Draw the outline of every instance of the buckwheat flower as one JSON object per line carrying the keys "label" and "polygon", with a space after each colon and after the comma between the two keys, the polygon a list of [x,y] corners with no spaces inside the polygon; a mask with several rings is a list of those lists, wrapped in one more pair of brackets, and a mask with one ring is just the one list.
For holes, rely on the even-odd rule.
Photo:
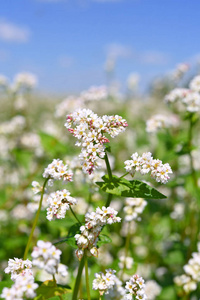
{"label": "buckwheat flower", "polygon": [[15,282],[12,286],[11,288],[4,288],[2,291],[1,297],[7,300],[12,300],[19,299],[21,300],[29,298],[33,299],[36,295],[35,291],[38,287],[38,284],[34,283],[34,277],[26,274],[21,274],[16,278]]}
{"label": "buckwheat flower", "polygon": [[64,165],[62,160],[58,159],[53,159],[52,163],[48,165],[48,167],[44,170],[43,177],[46,178],[50,178],[50,184],[52,184],[52,181],[55,180],[63,180],[64,182],[69,181],[69,182],[72,181],[72,177],[73,175],[72,171],[68,169],[68,165]]}
{"label": "buckwheat flower", "polygon": [[191,291],[196,290],[197,286],[197,284],[200,280],[200,245],[198,242],[198,252],[196,252],[192,253],[192,257],[188,262],[183,268],[185,272],[185,274],[178,276],[174,278],[174,282],[179,286],[182,286],[184,290],[188,295]]}
{"label": "buckwheat flower", "polygon": [[33,181],[32,184],[32,190],[34,194],[36,194],[42,191],[42,187],[41,186],[37,181]]}
{"label": "buckwheat flower", "polygon": [[94,290],[99,290],[100,295],[107,294],[109,293],[109,289],[112,289],[115,283],[115,280],[116,276],[114,275],[116,272],[115,270],[109,269],[107,269],[105,275],[103,272],[95,273],[95,278],[92,285]]}
{"label": "buckwheat flower", "polygon": [[47,199],[48,206],[47,211],[47,219],[50,221],[56,219],[60,219],[65,218],[66,212],[70,207],[70,205],[73,205],[77,203],[77,200],[74,198],[70,196],[70,192],[68,190],[64,189],[64,190],[53,192],[55,193],[51,193]]}
{"label": "buckwheat flower", "polygon": [[176,68],[173,72],[172,74],[172,78],[176,80],[180,80],[185,74],[189,69],[191,67],[187,64],[185,63],[181,63],[179,64],[178,64]]}
{"label": "buckwheat flower", "polygon": [[136,274],[131,277],[129,281],[126,282],[125,290],[126,289],[128,293],[125,299],[133,299],[133,295],[136,299],[141,299],[146,300],[147,298],[147,297],[144,291],[145,286],[143,278]]}
{"label": "buckwheat flower", "polygon": [[35,246],[31,255],[33,258],[33,262],[32,260],[33,265],[39,267],[37,268],[43,269],[49,273],[52,274],[58,273],[58,267],[59,267],[61,251],[49,242],[44,242],[40,240],[38,240],[36,248]]}
{"label": "buckwheat flower", "polygon": [[30,89],[36,86],[37,82],[37,79],[35,75],[31,73],[25,72],[21,73],[20,73],[15,76],[13,86],[14,84],[14,89],[16,89],[25,88]]}
{"label": "buckwheat flower", "polygon": [[79,141],[74,145],[81,147],[81,152],[79,156],[82,166],[83,172],[90,174],[96,169],[99,168],[98,158],[104,158],[105,154],[105,148],[104,144],[109,142],[108,138],[104,137],[104,133],[108,133],[111,137],[115,137],[121,132],[125,130],[128,125],[126,121],[119,116],[107,116],[99,117],[90,110],[88,109],[80,109],[67,116],[67,121],[65,125],[69,132],[75,136]]}
{"label": "buckwheat flower", "polygon": [[161,288],[156,281],[152,280],[149,280],[145,282],[145,294],[147,295],[147,299],[149,300],[153,300],[157,298],[156,297],[161,293]]}
{"label": "buckwheat flower", "polygon": [[98,241],[98,237],[101,231],[103,226],[107,224],[111,224],[122,221],[121,220],[121,218],[117,217],[117,211],[110,207],[102,207],[102,210],[98,207],[96,210],[96,212],[86,213],[85,218],[85,225],[80,226],[80,234],[76,234],[75,237],[78,248],[75,253],[80,261],[83,257],[84,249],[87,249],[91,255],[95,256],[93,257],[98,257],[98,250],[96,247],[96,242]]}
{"label": "buckwheat flower", "polygon": [[192,112],[196,112],[200,110],[200,95],[199,93],[190,91],[182,100],[182,101],[186,106],[187,111]]}
{"label": "buckwheat flower", "polygon": [[109,289],[109,293],[105,295],[105,299],[110,300],[122,300],[126,298],[124,298],[126,293],[126,292],[122,285],[122,283],[115,275],[115,279],[114,277],[113,279],[115,283],[112,288],[113,289]]}
{"label": "buckwheat flower", "polygon": [[14,280],[25,270],[27,269],[32,273],[31,269],[32,267],[32,263],[31,261],[27,259],[28,260],[18,259],[20,258],[16,258],[12,259],[9,259],[8,263],[8,267],[5,269],[5,273],[9,274],[10,272],[11,276],[11,279]]}
{"label": "buckwheat flower", "polygon": [[87,91],[83,91],[80,95],[80,98],[87,102],[90,101],[100,101],[107,98],[108,96],[108,91],[106,87],[106,86],[101,85],[103,86],[91,86]]}
{"label": "buckwheat flower", "polygon": [[173,173],[171,168],[169,164],[168,163],[164,164],[159,160],[155,159],[153,159],[152,154],[149,152],[143,153],[141,157],[140,156],[139,157],[137,152],[131,156],[132,160],[125,161],[125,167],[126,171],[130,173],[133,176],[137,170],[138,171],[143,175],[146,174],[150,172],[152,177],[158,182],[165,183],[167,182],[170,177],[167,175]]}
{"label": "buckwheat flower", "polygon": [[168,128],[172,127],[176,127],[179,123],[178,118],[174,115],[165,116],[165,115],[158,114],[153,116],[148,120],[147,119],[146,126],[146,131],[150,133],[157,133],[159,130]]}
{"label": "buckwheat flower", "polygon": [[69,113],[73,112],[73,111],[78,109],[84,105],[83,99],[82,99],[79,97],[69,96],[56,106],[55,116],[58,118],[64,117],[67,113]]}
{"label": "buckwheat flower", "polygon": [[194,91],[195,92],[200,93],[200,75],[196,76],[192,79],[192,80],[189,85],[190,89]]}
{"label": "buckwheat flower", "polygon": [[0,124],[0,133],[2,133],[8,135],[18,134],[25,128],[26,122],[25,118],[23,116],[19,115],[18,115],[14,117],[9,121],[4,122]]}
{"label": "buckwheat flower", "polygon": [[165,96],[164,101],[164,102],[169,103],[173,103],[179,100],[181,100],[188,94],[189,90],[184,88],[177,88],[173,90],[170,93]]}
{"label": "buckwheat flower", "polygon": [[134,261],[132,257],[128,257],[128,256],[126,257],[124,256],[120,256],[119,259],[120,260],[118,264],[119,268],[122,269],[124,268],[124,265],[126,269],[131,269],[133,265]]}
{"label": "buckwheat flower", "polygon": [[147,202],[142,198],[126,198],[125,202],[125,206],[124,206],[123,210],[125,213],[125,221],[130,222],[133,220],[137,220],[139,221],[141,220],[140,216],[142,213],[144,209],[147,204]]}

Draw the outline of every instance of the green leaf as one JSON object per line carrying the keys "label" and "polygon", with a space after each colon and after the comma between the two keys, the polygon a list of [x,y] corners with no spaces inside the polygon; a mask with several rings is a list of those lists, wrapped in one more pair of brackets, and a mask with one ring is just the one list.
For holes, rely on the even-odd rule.
{"label": "green leaf", "polygon": [[30,151],[22,149],[14,148],[16,149],[13,149],[12,153],[14,156],[17,163],[27,169],[28,169],[31,161],[31,159],[33,156],[33,155]]}
{"label": "green leaf", "polygon": [[159,295],[157,299],[164,300],[173,300],[177,299],[176,297],[176,293],[174,288],[173,286],[170,286],[163,288],[160,295]]}
{"label": "green leaf", "polygon": [[71,289],[59,286],[56,286],[54,281],[48,280],[44,282],[43,283],[36,291],[38,296],[35,298],[33,299],[38,300],[42,300],[54,298],[52,300],[55,298],[56,299],[57,299],[56,296],[59,296],[64,294],[71,293]]}
{"label": "green leaf", "polygon": [[2,189],[1,191],[0,189],[0,206],[4,204],[7,200],[7,198],[6,189]]}
{"label": "green leaf", "polygon": [[5,281],[0,281],[0,295],[4,287],[10,288],[14,283],[12,280],[9,280]]}
{"label": "green leaf", "polygon": [[108,176],[109,175],[106,175],[101,178],[105,181],[101,182],[96,182],[96,183],[100,188],[102,190],[106,192],[107,193],[113,194],[118,196],[127,197],[141,198],[150,199],[162,199],[167,197],[158,191],[145,183],[138,180],[135,180],[129,181],[123,178],[117,178],[119,177],[113,175],[111,181]]}
{"label": "green leaf", "polygon": [[41,143],[45,151],[51,155],[55,157],[55,156],[59,156],[59,154],[66,153],[66,149],[68,148],[55,137],[43,132],[40,132],[39,134],[41,141]]}
{"label": "green leaf", "polygon": [[81,224],[77,223],[73,225],[69,228],[69,229],[67,237],[58,242],[54,243],[54,245],[60,244],[66,242],[69,246],[70,244],[73,248],[77,248],[77,246],[75,238],[74,239],[75,234],[80,233],[80,225]]}
{"label": "green leaf", "polygon": [[76,239],[74,237],[70,237],[66,239],[68,240],[64,241],[69,245],[76,249],[78,248],[77,244],[76,243]]}
{"label": "green leaf", "polygon": [[108,236],[104,234],[101,233],[98,238],[99,238],[98,243],[97,241],[97,245],[98,249],[101,245],[105,244],[113,242],[112,241],[112,239]]}

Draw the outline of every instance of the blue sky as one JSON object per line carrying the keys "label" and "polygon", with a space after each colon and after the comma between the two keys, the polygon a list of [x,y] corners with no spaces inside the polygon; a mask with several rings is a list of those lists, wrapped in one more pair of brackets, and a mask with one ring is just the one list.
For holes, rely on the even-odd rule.
{"label": "blue sky", "polygon": [[60,93],[68,93],[80,91],[94,85],[104,84],[106,80],[104,68],[105,62],[109,57],[115,57],[116,63],[115,78],[124,85],[129,74],[137,71],[145,85],[155,76],[171,70],[180,62],[193,62],[200,53],[200,0],[194,0],[58,0],[12,0],[8,1],[2,1],[0,13],[0,72],[11,79],[17,72],[28,71],[35,73],[39,80],[39,90]]}

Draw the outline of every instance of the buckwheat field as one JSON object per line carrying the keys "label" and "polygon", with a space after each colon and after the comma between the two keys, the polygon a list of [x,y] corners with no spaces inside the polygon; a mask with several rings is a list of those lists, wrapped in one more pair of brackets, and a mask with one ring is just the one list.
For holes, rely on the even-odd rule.
{"label": "buckwheat field", "polygon": [[199,1],[177,0],[73,0],[21,0],[2,3],[0,15],[0,300],[200,300],[200,86]]}

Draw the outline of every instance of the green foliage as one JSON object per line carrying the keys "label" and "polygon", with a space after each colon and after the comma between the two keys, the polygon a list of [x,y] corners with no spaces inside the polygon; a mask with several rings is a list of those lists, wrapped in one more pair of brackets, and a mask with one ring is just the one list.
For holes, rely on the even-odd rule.
{"label": "green foliage", "polygon": [[73,247],[73,248],[77,248],[77,246],[75,238],[74,239],[75,234],[80,233],[80,224],[78,223],[76,223],[70,227],[68,232],[68,236],[60,241],[53,244],[55,244],[55,245],[64,243],[64,242]]}
{"label": "green foliage", "polygon": [[40,132],[39,134],[41,141],[41,143],[44,149],[51,157],[55,158],[60,157],[63,153],[67,153],[65,152],[68,151],[68,146],[59,141],[56,137],[50,135],[44,132]]}
{"label": "green foliage", "polygon": [[104,244],[111,243],[112,241],[112,239],[108,236],[104,234],[101,233],[98,238],[99,238],[98,243],[97,241],[97,246],[98,248]]}
{"label": "green foliage", "polygon": [[162,199],[167,197],[155,189],[151,187],[145,183],[138,180],[135,180],[129,181],[123,178],[120,178],[116,176],[112,176],[112,180],[109,179],[108,175],[106,175],[101,178],[105,181],[101,182],[96,182],[96,183],[104,192],[119,196],[126,197],[140,198],[151,199]]}
{"label": "green foliage", "polygon": [[60,297],[56,297],[56,296],[60,296],[64,294],[71,293],[71,289],[68,287],[64,287],[56,285],[54,281],[46,280],[48,281],[43,282],[43,284],[36,290],[37,294],[37,297],[33,298],[36,300],[44,300],[49,299],[53,300],[60,299]]}

